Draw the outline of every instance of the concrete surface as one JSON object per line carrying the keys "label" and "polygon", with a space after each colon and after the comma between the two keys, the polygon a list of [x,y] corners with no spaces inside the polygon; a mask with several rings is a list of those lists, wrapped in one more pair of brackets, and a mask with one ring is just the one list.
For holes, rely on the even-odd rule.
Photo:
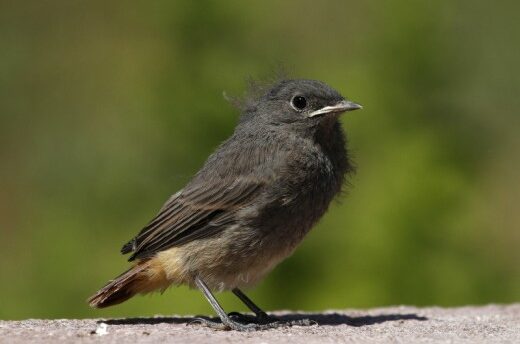
{"label": "concrete surface", "polygon": [[195,325],[185,325],[191,318],[174,316],[168,317],[117,319],[47,320],[0,321],[0,343],[137,343],[155,343],[162,342],[195,344],[200,343],[383,343],[520,343],[520,304],[504,305],[494,305],[475,307],[449,308],[437,308],[394,307],[365,310],[330,311],[322,313],[300,313],[276,312],[285,320],[294,320],[306,317],[315,321],[317,325],[302,327],[297,326],[257,332],[217,331]]}

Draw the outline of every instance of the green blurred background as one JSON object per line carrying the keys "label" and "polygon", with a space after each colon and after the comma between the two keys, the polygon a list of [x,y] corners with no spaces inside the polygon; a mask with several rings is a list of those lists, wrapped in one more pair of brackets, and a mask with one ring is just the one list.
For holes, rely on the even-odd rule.
{"label": "green blurred background", "polygon": [[[446,306],[520,300],[520,139],[519,135],[520,79],[520,7],[517,1],[394,1],[135,1],[0,1],[0,277],[0,318],[132,316],[136,315],[213,313],[199,292],[174,287],[163,294],[135,298],[124,304],[105,310],[89,310],[84,299],[129,265],[118,251],[155,213],[169,195],[183,186],[217,145],[232,133],[238,114],[221,94],[242,95],[248,76],[264,78],[281,64],[294,76],[323,80],[366,108],[342,118],[358,169],[347,196],[335,204],[298,250],[249,294],[264,308],[313,310],[405,304]],[[227,310],[245,310],[230,294],[219,295]]]}

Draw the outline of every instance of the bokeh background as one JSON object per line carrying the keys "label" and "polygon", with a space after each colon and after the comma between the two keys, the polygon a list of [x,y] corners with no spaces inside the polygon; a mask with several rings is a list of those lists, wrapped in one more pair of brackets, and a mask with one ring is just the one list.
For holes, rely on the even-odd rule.
{"label": "bokeh background", "polygon": [[[405,304],[450,306],[454,305],[514,302],[520,300],[520,119],[520,26],[518,1],[414,1],[390,1],[136,1],[0,1],[0,318],[145,316],[156,314],[212,314],[201,294],[184,288],[172,288],[163,295],[142,296],[107,310],[89,310],[84,299],[129,265],[118,249],[152,217],[168,196],[183,186],[218,144],[232,132],[238,113],[221,94],[243,95],[248,77],[267,78],[282,64],[291,76],[321,79],[366,108],[342,118],[358,168],[346,196],[334,205],[293,256],[280,265],[249,295],[266,309],[316,310]],[[245,310],[230,294],[219,295],[226,310]]]}

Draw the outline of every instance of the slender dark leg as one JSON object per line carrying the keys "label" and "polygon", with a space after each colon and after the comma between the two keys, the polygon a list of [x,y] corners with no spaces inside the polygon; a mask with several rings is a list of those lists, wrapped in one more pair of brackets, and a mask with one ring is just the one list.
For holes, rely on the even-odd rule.
{"label": "slender dark leg", "polygon": [[211,328],[224,330],[227,329],[231,329],[241,331],[261,330],[262,329],[273,328],[274,326],[263,325],[253,324],[242,324],[238,322],[231,319],[226,313],[216,299],[204,282],[199,277],[195,277],[195,282],[197,286],[211,305],[221,320],[223,322],[221,323],[214,322],[207,319],[201,318],[196,318],[193,322],[200,323]]}
{"label": "slender dark leg", "polygon": [[[264,311],[259,307],[246,295],[239,289],[235,288],[231,291],[254,313],[255,313],[257,319],[259,323],[265,323],[277,321],[277,319],[271,317]],[[240,313],[232,313],[230,314],[236,315],[240,315]]]}
{"label": "slender dark leg", "polygon": [[246,322],[251,322],[251,320],[257,323],[272,328],[286,326],[307,326],[315,324],[317,322],[307,319],[293,320],[284,322],[276,317],[270,316],[258,306],[238,288],[234,288],[232,291],[251,311],[255,313],[256,317],[252,319],[247,316],[237,312],[233,312],[228,315],[234,318],[241,319]]}
{"label": "slender dark leg", "polygon": [[269,322],[269,316],[251,301],[247,296],[237,289],[232,291],[260,318],[263,317],[263,313],[267,318],[267,322],[261,324],[251,323],[243,324],[232,319],[223,309],[202,279],[196,276],[194,282],[211,305],[221,320],[221,323],[216,322],[203,318],[195,318],[191,323],[199,323],[203,325],[214,329],[225,330],[233,329],[239,331],[246,331],[263,330],[281,327],[291,326],[295,325],[304,326],[312,325],[313,322],[306,319],[286,322],[278,322],[280,321]]}

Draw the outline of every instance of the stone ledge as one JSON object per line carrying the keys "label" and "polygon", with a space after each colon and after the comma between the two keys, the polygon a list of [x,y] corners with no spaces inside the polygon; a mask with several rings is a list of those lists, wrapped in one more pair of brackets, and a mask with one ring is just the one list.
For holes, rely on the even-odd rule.
{"label": "stone ledge", "polygon": [[0,343],[28,343],[32,342],[45,343],[152,343],[163,342],[196,344],[201,343],[383,343],[393,342],[402,343],[520,343],[520,303],[510,305],[492,305],[475,307],[445,308],[436,307],[420,308],[404,306],[362,310],[329,311],[321,313],[307,313],[275,312],[285,320],[294,320],[306,317],[315,321],[319,324],[307,327],[294,327],[255,332],[216,331],[194,325],[185,326],[191,318],[174,316],[149,318],[61,320],[42,320],[0,321]]}

